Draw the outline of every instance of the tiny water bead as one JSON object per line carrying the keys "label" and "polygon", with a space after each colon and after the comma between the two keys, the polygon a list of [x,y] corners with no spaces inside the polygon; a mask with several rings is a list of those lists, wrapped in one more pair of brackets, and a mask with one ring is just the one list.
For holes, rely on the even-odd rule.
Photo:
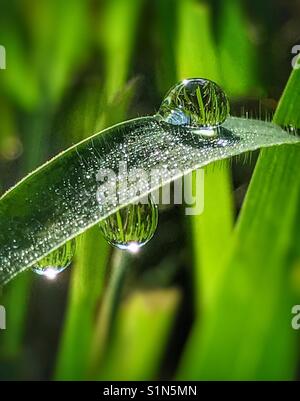
{"label": "tiny water bead", "polygon": [[180,82],[171,88],[164,99],[156,116],[159,119],[173,125],[182,125],[194,128],[212,128],[217,127],[223,123],[229,115],[230,109],[228,98],[224,91],[214,82],[210,80],[198,78],[187,79]]}
{"label": "tiny water bead", "polygon": [[36,273],[44,276],[51,280],[56,278],[56,276],[68,267],[71,263],[76,250],[76,240],[72,239],[59,248],[48,255],[31,267],[32,270]]}
{"label": "tiny water bead", "polygon": [[156,230],[158,222],[158,209],[151,195],[149,195],[145,202],[141,201],[137,203],[134,203],[121,209],[104,220],[99,223],[104,238],[112,245],[120,249],[135,253],[152,238]]}

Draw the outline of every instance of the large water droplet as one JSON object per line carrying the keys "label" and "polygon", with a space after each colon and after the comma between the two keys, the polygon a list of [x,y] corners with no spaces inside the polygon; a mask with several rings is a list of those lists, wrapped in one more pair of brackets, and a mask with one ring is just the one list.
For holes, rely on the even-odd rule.
{"label": "large water droplet", "polygon": [[182,125],[194,128],[204,127],[211,128],[217,127],[225,121],[229,114],[230,108],[228,99],[225,93],[215,82],[206,79],[196,78],[194,79],[187,79],[180,82],[170,89],[163,101],[157,114],[157,118],[171,124],[178,125]]}
{"label": "large water droplet", "polygon": [[121,209],[104,220],[99,223],[102,232],[106,240],[112,245],[121,249],[136,253],[140,247],[146,244],[153,236],[157,227],[158,221],[158,211],[157,207],[150,194],[145,202],[141,201],[138,203],[131,204]]}
{"label": "large water droplet", "polygon": [[76,240],[72,239],[59,248],[48,255],[38,262],[33,266],[31,268],[34,272],[40,275],[44,275],[46,277],[50,279],[54,279],[57,275],[67,268],[71,264],[76,248]]}

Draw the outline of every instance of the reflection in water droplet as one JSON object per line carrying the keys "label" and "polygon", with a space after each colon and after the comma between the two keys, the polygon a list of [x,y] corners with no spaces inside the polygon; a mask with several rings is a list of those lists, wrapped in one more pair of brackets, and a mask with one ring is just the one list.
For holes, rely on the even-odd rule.
{"label": "reflection in water droplet", "polygon": [[127,250],[133,253],[137,253],[140,247],[146,244],[153,236],[157,227],[158,221],[158,209],[150,194],[145,201],[142,200],[138,203],[131,204],[121,209],[117,212],[99,223],[102,232],[105,238],[110,244],[123,250]]}
{"label": "reflection in water droplet", "polygon": [[215,82],[206,79],[196,78],[194,79],[187,79],[182,81],[171,88],[164,99],[156,116],[159,119],[171,124],[188,126],[194,128],[204,127],[205,128],[211,128],[216,127],[223,123],[229,115],[230,108],[228,99],[225,93]]}
{"label": "reflection in water droplet", "polygon": [[59,248],[48,255],[31,267],[32,270],[36,273],[44,276],[51,280],[56,278],[57,274],[61,273],[64,270],[71,264],[76,248],[76,240],[72,239]]}
{"label": "reflection in water droplet", "polygon": [[217,127],[202,127],[200,128],[189,128],[190,132],[193,134],[194,134],[207,138],[213,138],[218,136],[220,132],[219,128]]}
{"label": "reflection in water droplet", "polygon": [[298,134],[299,136],[299,129],[295,126],[291,124],[290,124],[286,126],[282,126],[282,128],[288,132],[289,134],[297,136]]}

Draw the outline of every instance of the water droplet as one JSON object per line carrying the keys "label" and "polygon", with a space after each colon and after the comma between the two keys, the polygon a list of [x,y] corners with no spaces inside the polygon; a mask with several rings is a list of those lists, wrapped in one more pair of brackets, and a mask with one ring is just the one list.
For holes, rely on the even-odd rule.
{"label": "water droplet", "polygon": [[36,273],[44,276],[50,279],[55,279],[57,275],[67,268],[71,264],[76,248],[76,240],[72,239],[59,248],[48,255],[31,267],[32,270]]}
{"label": "water droplet", "polygon": [[282,128],[288,131],[289,134],[297,136],[298,134],[299,136],[299,129],[295,126],[291,124],[287,125],[289,126],[283,126]]}
{"label": "water droplet", "polygon": [[131,204],[121,209],[120,210],[99,223],[102,232],[106,240],[112,245],[121,249],[130,251],[130,252],[134,253],[138,252],[139,248],[146,244],[153,236],[157,227],[158,221],[158,208],[150,194],[145,201],[141,201],[137,203]]}
{"label": "water droplet", "polygon": [[225,93],[215,82],[206,79],[196,78],[194,79],[187,79],[180,82],[170,89],[162,103],[156,117],[168,123],[176,125],[182,125],[194,128],[204,127],[205,128],[213,128],[218,126],[225,121],[229,114],[230,108],[228,99]]}

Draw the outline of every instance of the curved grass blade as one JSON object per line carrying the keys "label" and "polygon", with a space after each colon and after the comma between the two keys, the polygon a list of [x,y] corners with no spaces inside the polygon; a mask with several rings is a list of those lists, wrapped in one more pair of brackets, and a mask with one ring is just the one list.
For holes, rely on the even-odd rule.
{"label": "curved grass blade", "polygon": [[[173,126],[159,121],[154,117],[144,117],[122,123],[99,133],[65,151],[29,175],[0,199],[0,284],[4,284],[18,273],[30,266],[35,262],[70,239],[76,236],[125,205],[134,201],[162,185],[204,165],[263,147],[299,142],[298,138],[288,134],[280,128],[270,123],[230,117],[219,130],[218,135],[213,137],[206,137],[183,127]],[[119,173],[118,178],[119,182],[127,182],[127,187],[119,191],[122,201],[117,205],[114,194],[107,197],[104,204],[99,204],[96,197],[97,193],[103,194],[104,189],[97,180],[97,173],[106,169]],[[128,180],[127,172],[118,172],[120,161],[126,162],[128,170],[139,169],[150,175],[152,180]],[[134,177],[140,176],[135,171]]]}
{"label": "curved grass blade", "polygon": [[[204,314],[203,308],[206,308],[214,288],[214,283],[219,274],[222,257],[226,250],[226,246],[231,236],[233,225],[233,202],[231,186],[231,173],[229,163],[222,162],[222,168],[218,168],[215,162],[205,169],[205,188],[204,192],[196,190],[196,176],[193,176],[191,183],[191,193],[198,197],[203,197],[204,205],[203,213],[187,217],[188,242],[193,259],[191,270],[196,313]],[[203,76],[216,82],[223,88],[224,80],[224,63],[220,63],[218,58],[220,54],[213,33],[214,19],[212,13],[211,5],[195,0],[186,0],[178,3],[181,24],[179,24],[178,35],[177,67],[178,73],[177,80],[183,79],[187,76]],[[228,85],[226,92],[231,96],[236,94],[234,85]],[[235,38],[231,37],[231,42],[235,42]],[[189,21],[188,27],[185,21]],[[225,4],[221,5],[226,8]]]}

